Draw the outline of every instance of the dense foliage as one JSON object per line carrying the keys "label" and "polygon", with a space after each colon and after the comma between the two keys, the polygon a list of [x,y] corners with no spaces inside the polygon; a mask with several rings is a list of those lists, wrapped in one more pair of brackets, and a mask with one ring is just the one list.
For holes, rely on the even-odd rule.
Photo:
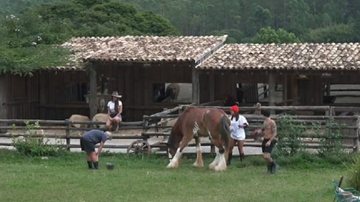
{"label": "dense foliage", "polygon": [[[41,4],[38,6],[28,8],[17,14],[11,14],[3,15],[1,20],[0,37],[1,35],[0,46],[0,73],[8,72],[18,74],[26,74],[31,73],[34,69],[62,65],[66,64],[68,52],[67,50],[58,46],[60,44],[74,36],[108,36],[131,35],[173,35],[177,34],[176,29],[165,19],[150,12],[139,12],[131,5],[103,0],[74,0],[50,4]],[[43,1],[35,1],[34,3],[39,2]]]}
{"label": "dense foliage", "polygon": [[137,35],[141,34],[152,35],[172,35],[176,34],[189,35],[219,35],[225,34],[229,35],[228,42],[282,43],[301,42],[358,42],[360,38],[360,1],[356,0],[195,0],[84,0],[2,0],[0,4],[1,23],[0,32],[1,39],[0,44],[0,72],[25,73],[39,67],[52,66],[64,63],[64,55],[68,55],[66,50],[54,48],[52,44],[59,44],[73,36]]}
{"label": "dense foliage", "polygon": [[[183,34],[196,35],[200,35],[218,33],[228,33],[232,41],[243,42],[253,42],[253,38],[262,28],[269,27],[274,30],[282,29],[287,32],[292,33],[303,42],[350,42],[359,41],[360,37],[357,33],[359,32],[360,16],[360,1],[356,0],[199,0],[195,1],[185,0],[174,0],[170,1],[162,0],[121,0],[127,2],[136,3],[140,8],[153,11],[169,19],[175,26],[181,30]],[[257,41],[255,42],[267,42],[269,41]]]}
{"label": "dense foliage", "polygon": [[360,156],[358,156],[354,158],[354,162],[349,166],[348,171],[348,177],[349,177],[348,181],[349,185],[357,190],[360,190]]}

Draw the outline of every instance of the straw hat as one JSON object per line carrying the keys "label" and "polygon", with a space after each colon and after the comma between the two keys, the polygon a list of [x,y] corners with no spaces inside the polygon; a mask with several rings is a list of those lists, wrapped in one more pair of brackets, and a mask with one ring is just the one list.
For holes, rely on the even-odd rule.
{"label": "straw hat", "polygon": [[112,96],[111,94],[112,97],[121,98],[122,96],[123,95],[119,95],[117,91],[113,91]]}

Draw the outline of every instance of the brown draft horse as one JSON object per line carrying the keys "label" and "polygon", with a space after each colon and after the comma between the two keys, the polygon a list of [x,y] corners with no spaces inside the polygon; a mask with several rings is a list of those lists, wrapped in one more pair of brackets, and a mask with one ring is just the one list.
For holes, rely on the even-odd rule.
{"label": "brown draft horse", "polygon": [[202,157],[200,141],[200,137],[209,137],[212,142],[218,149],[216,156],[212,163],[211,163],[208,168],[218,171],[226,170],[226,156],[228,153],[228,149],[230,134],[230,121],[223,110],[212,108],[203,108],[189,107],[181,114],[172,129],[168,142],[168,146],[169,154],[173,157],[167,167],[170,168],[177,168],[182,154],[183,150],[193,138],[195,138],[197,155],[196,161],[193,165],[196,167],[203,167],[204,165]]}

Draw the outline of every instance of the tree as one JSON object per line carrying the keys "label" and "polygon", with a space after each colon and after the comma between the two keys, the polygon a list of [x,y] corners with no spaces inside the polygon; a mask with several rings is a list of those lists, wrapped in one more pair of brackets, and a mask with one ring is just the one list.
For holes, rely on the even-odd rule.
{"label": "tree", "polygon": [[338,24],[330,26],[324,28],[320,28],[311,30],[310,31],[306,36],[306,41],[313,42],[321,42],[325,43],[334,42],[340,43],[351,42],[356,40],[356,35],[354,32],[354,27],[353,25],[341,24]]}
{"label": "tree", "polygon": [[256,35],[253,39],[252,41],[255,43],[297,43],[301,41],[295,36],[295,34],[285,31],[287,30],[281,29],[275,30],[269,27],[265,28],[262,28]]}
{"label": "tree", "polygon": [[0,32],[0,49],[2,54],[0,56],[0,73],[10,72],[16,74],[28,74],[37,69],[55,66],[63,65],[68,62],[69,51],[58,45],[75,36],[110,36],[133,35],[174,35],[178,34],[177,30],[165,19],[150,12],[139,12],[131,5],[114,2],[107,0],[74,0],[53,4],[41,5],[37,7],[32,7],[25,10],[20,15],[8,15],[2,18]]}

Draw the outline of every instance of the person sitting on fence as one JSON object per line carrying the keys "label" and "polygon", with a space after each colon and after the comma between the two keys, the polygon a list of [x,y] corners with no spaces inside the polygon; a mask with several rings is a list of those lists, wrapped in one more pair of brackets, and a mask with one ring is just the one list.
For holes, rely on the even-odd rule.
{"label": "person sitting on fence", "polygon": [[270,117],[270,113],[267,111],[262,111],[262,113],[265,117],[262,130],[263,132],[263,136],[262,147],[263,157],[267,163],[267,171],[272,174],[274,174],[277,166],[273,159],[272,160],[271,153],[273,148],[277,142],[277,129],[276,122],[272,119]]}
{"label": "person sitting on fence", "polygon": [[117,130],[117,129],[119,125],[122,120],[122,118],[121,114],[123,109],[123,105],[120,99],[119,101],[119,98],[123,97],[117,93],[119,92],[115,91],[112,94],[112,100],[109,101],[107,105],[109,118],[108,119],[106,123],[107,128],[110,130]]}
{"label": "person sitting on fence", "polygon": [[233,147],[237,144],[238,149],[240,157],[240,161],[242,161],[243,160],[245,156],[243,147],[246,136],[245,137],[245,132],[244,128],[248,126],[249,124],[245,117],[239,114],[240,110],[240,109],[237,105],[233,105],[230,109],[231,115],[231,119],[230,130],[231,134],[229,135],[231,136],[230,141],[229,151],[227,164],[229,165],[231,164],[232,154]]}
{"label": "person sitting on fence", "polygon": [[[84,134],[81,138],[80,141],[81,150],[86,152],[88,168],[91,169],[98,169],[99,165],[99,157],[105,142],[111,137],[111,133],[107,131],[106,132],[99,130],[95,129],[85,132]],[[96,153],[95,151],[95,145],[97,144],[100,143],[100,144]]]}

